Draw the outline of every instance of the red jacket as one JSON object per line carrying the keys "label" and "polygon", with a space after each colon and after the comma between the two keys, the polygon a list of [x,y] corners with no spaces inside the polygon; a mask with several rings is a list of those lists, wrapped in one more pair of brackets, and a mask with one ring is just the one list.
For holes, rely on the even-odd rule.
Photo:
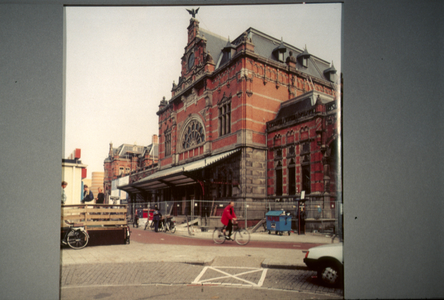
{"label": "red jacket", "polygon": [[[233,219],[233,218],[237,218],[234,212],[234,207],[232,207],[229,205],[224,209],[221,219],[222,224],[226,225],[224,226],[228,225],[229,221]],[[231,209],[232,213],[230,211]]]}

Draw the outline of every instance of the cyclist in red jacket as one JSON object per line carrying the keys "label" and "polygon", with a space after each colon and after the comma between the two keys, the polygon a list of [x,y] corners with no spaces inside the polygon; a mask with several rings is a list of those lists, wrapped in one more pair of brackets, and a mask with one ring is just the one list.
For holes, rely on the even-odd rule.
{"label": "cyclist in red jacket", "polygon": [[[224,225],[222,230],[227,240],[231,239],[232,229],[232,225],[237,219],[236,215],[234,211],[234,202],[230,201],[229,205],[227,205],[223,212],[221,219],[222,224]],[[228,228],[229,233],[227,237],[225,233]]]}

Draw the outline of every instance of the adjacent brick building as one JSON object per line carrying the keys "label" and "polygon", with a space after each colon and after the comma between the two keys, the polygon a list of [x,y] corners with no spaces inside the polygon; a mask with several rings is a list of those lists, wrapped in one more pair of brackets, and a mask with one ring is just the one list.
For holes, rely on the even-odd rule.
{"label": "adjacent brick building", "polygon": [[103,181],[104,191],[108,201],[111,194],[112,180],[133,174],[137,174],[141,178],[145,177],[150,174],[151,174],[157,170],[158,156],[158,139],[157,135],[153,135],[152,140],[152,144],[146,146],[126,144],[123,144],[116,148],[114,148],[112,142],[110,144],[108,156],[104,161],[104,177]]}

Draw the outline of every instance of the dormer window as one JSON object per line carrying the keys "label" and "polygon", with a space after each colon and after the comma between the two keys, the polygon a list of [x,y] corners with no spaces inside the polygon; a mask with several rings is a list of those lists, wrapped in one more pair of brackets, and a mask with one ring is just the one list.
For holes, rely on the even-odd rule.
{"label": "dormer window", "polygon": [[280,45],[272,51],[274,57],[280,62],[284,62],[284,56],[286,52],[286,48],[283,43],[283,41],[281,41]]}
{"label": "dormer window", "polygon": [[336,79],[336,75],[337,71],[334,67],[333,63],[332,61],[331,67],[325,70],[324,69],[324,74],[327,80],[334,82]]}
{"label": "dormer window", "polygon": [[231,60],[233,53],[234,55],[235,48],[231,43],[229,39],[226,45],[223,49],[222,52],[223,52],[222,59],[220,65],[222,65]]}
{"label": "dormer window", "polygon": [[311,55],[308,52],[306,46],[303,52],[297,56],[297,60],[301,66],[302,65],[305,68],[309,67],[308,66],[308,61]]}
{"label": "dormer window", "polygon": [[223,59],[222,57],[223,62],[226,62],[230,60],[231,58],[231,51],[223,51]]}

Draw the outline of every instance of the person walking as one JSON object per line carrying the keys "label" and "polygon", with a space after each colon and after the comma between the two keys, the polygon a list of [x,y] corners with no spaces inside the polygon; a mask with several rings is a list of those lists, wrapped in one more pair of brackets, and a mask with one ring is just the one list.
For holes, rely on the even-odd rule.
{"label": "person walking", "polygon": [[155,232],[158,232],[159,222],[162,215],[161,214],[159,210],[158,209],[157,204],[154,209],[153,216],[153,220],[154,224]]}
{"label": "person walking", "polygon": [[[223,212],[221,219],[222,224],[224,225],[222,230],[224,234],[226,239],[229,240],[231,239],[232,229],[233,222],[235,223],[237,219],[236,215],[234,211],[234,201],[230,201],[229,205],[227,205]],[[229,233],[228,236],[225,234],[227,229]]]}
{"label": "person walking", "polygon": [[62,181],[61,186],[62,189],[61,194],[61,203],[63,206],[66,202],[67,198],[66,192],[65,194],[65,189],[68,183],[66,181]]}
{"label": "person walking", "polygon": [[307,217],[304,207],[301,207],[300,214],[300,227],[299,234],[305,235],[305,229],[306,215]]}

